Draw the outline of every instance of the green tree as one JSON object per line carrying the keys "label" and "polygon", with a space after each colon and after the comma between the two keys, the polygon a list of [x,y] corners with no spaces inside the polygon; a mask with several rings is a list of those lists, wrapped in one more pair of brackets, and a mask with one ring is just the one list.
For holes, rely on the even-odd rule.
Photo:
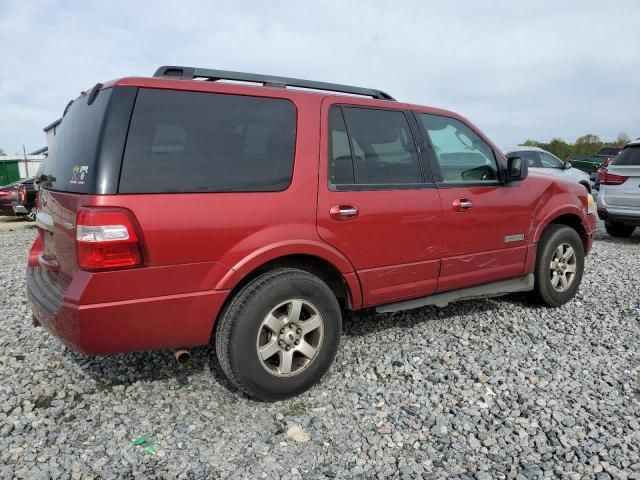
{"label": "green tree", "polygon": [[620,146],[621,147],[625,145],[629,142],[631,141],[631,139],[629,135],[625,132],[620,132],[617,137],[614,143],[616,146]]}
{"label": "green tree", "polygon": [[540,142],[531,139],[527,139],[525,142],[521,143],[521,146],[538,147],[540,144]]}
{"label": "green tree", "polygon": [[549,143],[544,146],[546,147],[541,147],[557,156],[559,158],[563,160],[567,160],[573,149],[573,146],[569,144],[560,138],[554,137]]}
{"label": "green tree", "polygon": [[582,136],[577,139],[574,145],[573,153],[585,155],[595,155],[599,149],[603,146],[603,142],[601,140],[597,135],[592,134],[588,134]]}

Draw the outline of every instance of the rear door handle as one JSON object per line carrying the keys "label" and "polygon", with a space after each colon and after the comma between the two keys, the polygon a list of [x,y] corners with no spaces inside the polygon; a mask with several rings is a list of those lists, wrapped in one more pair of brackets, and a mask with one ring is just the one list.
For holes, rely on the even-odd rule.
{"label": "rear door handle", "polygon": [[357,207],[352,205],[336,205],[331,208],[329,214],[332,219],[342,221],[347,220],[351,220],[357,218],[359,211]]}
{"label": "rear door handle", "polygon": [[461,198],[453,201],[453,209],[456,211],[465,211],[469,210],[473,207],[473,203],[469,200],[465,198]]}

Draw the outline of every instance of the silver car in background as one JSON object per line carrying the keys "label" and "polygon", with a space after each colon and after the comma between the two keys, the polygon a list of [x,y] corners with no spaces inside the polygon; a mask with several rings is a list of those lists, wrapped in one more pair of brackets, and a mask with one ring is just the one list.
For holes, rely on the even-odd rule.
{"label": "silver car in background", "polygon": [[627,144],[600,175],[600,190],[597,199],[598,217],[605,221],[605,226],[608,233],[617,237],[627,237],[633,234],[636,227],[640,226],[640,138]]}
{"label": "silver car in background", "polygon": [[539,147],[520,146],[516,147],[511,147],[503,149],[503,153],[508,157],[520,157],[528,162],[529,168],[543,173],[547,175],[574,181],[581,184],[591,193],[592,188],[590,178],[588,174],[575,168],[571,168],[571,164],[563,161],[551,153]]}

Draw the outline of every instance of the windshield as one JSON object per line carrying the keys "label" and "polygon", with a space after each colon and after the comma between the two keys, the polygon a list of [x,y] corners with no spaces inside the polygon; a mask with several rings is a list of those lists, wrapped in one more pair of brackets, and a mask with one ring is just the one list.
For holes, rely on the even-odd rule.
{"label": "windshield", "polygon": [[72,103],[57,130],[54,143],[46,160],[43,165],[41,178],[44,186],[49,189],[80,193],[90,193],[93,189],[95,178],[95,166],[101,133],[105,117],[105,112],[113,89],[107,89],[99,92],[92,104],[88,105],[88,96],[80,97]]}

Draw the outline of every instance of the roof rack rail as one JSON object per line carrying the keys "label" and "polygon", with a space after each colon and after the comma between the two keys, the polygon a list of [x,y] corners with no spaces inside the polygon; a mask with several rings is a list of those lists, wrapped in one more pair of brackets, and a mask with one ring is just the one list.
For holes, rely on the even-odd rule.
{"label": "roof rack rail", "polygon": [[380,90],[323,82],[276,76],[229,71],[191,67],[175,66],[160,66],[153,75],[155,77],[173,77],[187,79],[203,78],[209,81],[228,80],[260,83],[264,86],[277,87],[285,88],[289,86],[317,90],[345,93],[372,97],[376,99],[391,100],[396,100],[388,94]]}

